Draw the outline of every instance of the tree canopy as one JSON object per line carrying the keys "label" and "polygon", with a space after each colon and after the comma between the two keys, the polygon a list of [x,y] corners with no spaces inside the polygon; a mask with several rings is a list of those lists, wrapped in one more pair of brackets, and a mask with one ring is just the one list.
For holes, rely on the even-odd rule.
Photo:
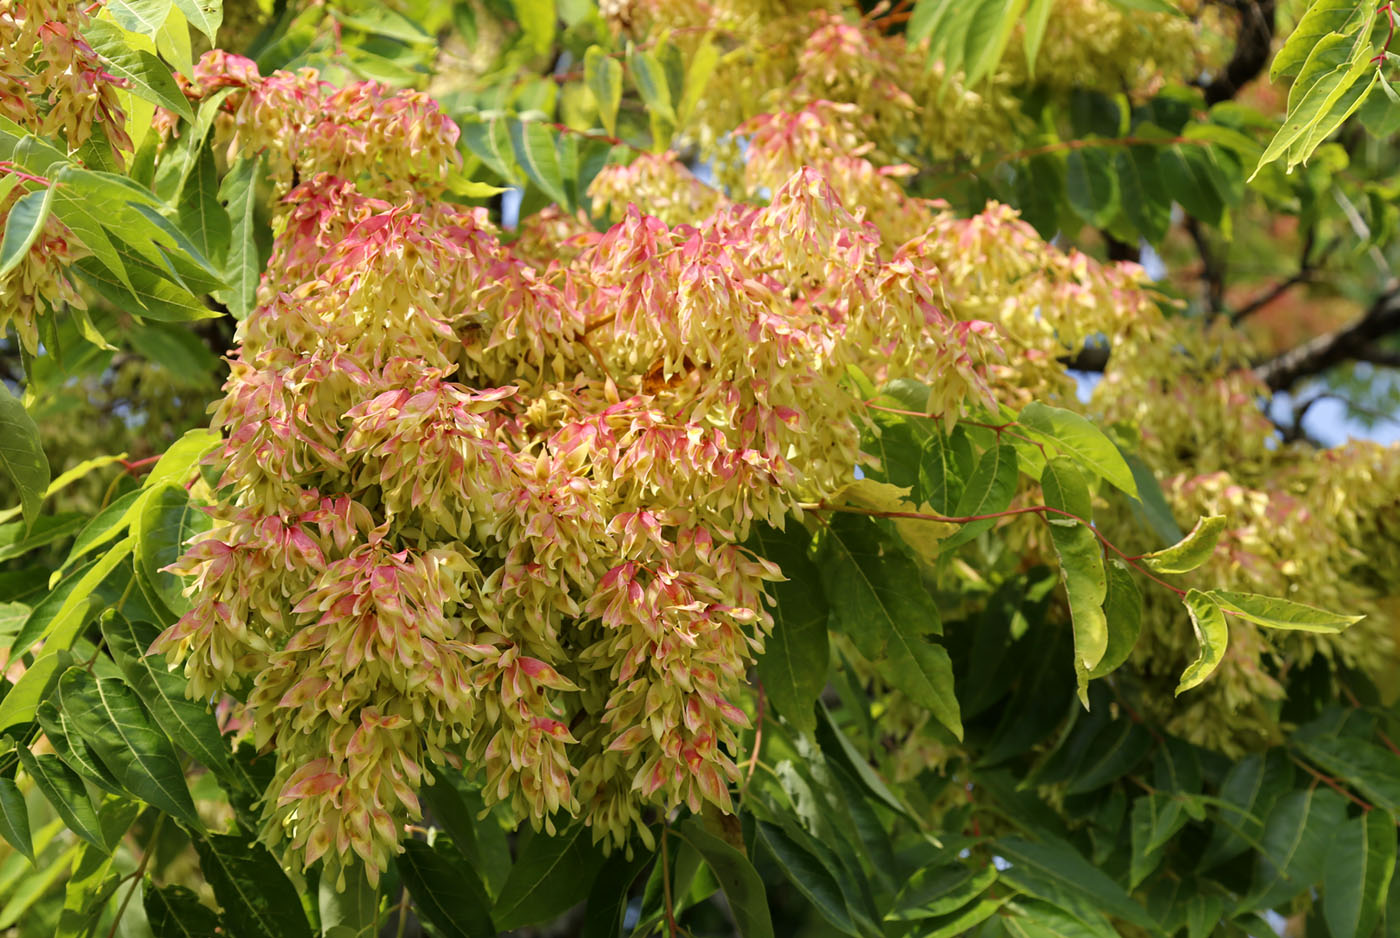
{"label": "tree canopy", "polygon": [[1400,446],[1389,444],[1400,407],[1400,309],[1395,8],[1357,0],[458,0],[454,1],[0,0],[0,934],[264,938],[496,935],[991,938],[1398,934]]}

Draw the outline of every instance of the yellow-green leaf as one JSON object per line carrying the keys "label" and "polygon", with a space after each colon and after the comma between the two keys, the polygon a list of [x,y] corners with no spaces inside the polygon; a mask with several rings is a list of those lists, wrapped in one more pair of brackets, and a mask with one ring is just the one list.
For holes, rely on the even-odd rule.
{"label": "yellow-green leaf", "polygon": [[1341,615],[1313,606],[1284,599],[1249,593],[1211,589],[1207,595],[1224,609],[1258,625],[1277,629],[1332,633],[1339,632],[1361,620],[1364,616]]}
{"label": "yellow-green leaf", "polygon": [[1208,560],[1213,552],[1225,527],[1226,519],[1221,515],[1211,515],[1200,518],[1189,534],[1176,544],[1140,557],[1139,562],[1152,571],[1164,574],[1183,574],[1196,569]]}
{"label": "yellow-green leaf", "polygon": [[1228,628],[1222,610],[1210,594],[1193,589],[1188,591],[1184,599],[1199,645],[1198,656],[1184,671],[1175,693],[1178,695],[1201,684],[1215,669],[1223,658],[1228,642]]}

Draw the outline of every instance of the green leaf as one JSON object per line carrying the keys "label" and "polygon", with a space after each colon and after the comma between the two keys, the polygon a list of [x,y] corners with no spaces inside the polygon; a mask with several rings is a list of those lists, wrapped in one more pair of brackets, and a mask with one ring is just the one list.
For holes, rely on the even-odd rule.
{"label": "green leaf", "polygon": [[1224,609],[1246,620],[1262,626],[1279,629],[1329,633],[1337,633],[1365,617],[1336,614],[1310,605],[1262,595],[1223,590],[1210,590],[1207,595]]}
{"label": "green leaf", "polygon": [[369,882],[364,862],[352,853],[348,859],[336,860],[328,857],[323,865],[317,891],[317,902],[321,932],[324,938],[375,938],[379,930],[380,897],[378,889]]}
{"label": "green leaf", "polygon": [[187,698],[185,680],[167,669],[161,656],[148,656],[147,650],[160,633],[155,627],[143,622],[129,622],[119,614],[103,617],[101,628],[109,650],[129,684],[150,712],[156,723],[172,742],[190,754],[222,780],[241,786],[251,787],[252,783],[233,758],[228,744],[220,732],[216,719],[205,703]]}
{"label": "green leaf", "polygon": [[937,608],[922,583],[915,563],[880,537],[878,527],[869,519],[844,514],[830,522],[817,560],[829,587],[828,593],[836,624],[866,657],[875,662],[883,678],[910,697],[914,703],[930,710],[939,722],[960,738],[962,732],[950,661],[944,649],[925,640],[925,634],[942,634]]}
{"label": "green leaf", "polygon": [[157,886],[147,879],[143,893],[143,906],[154,938],[206,938],[215,934],[221,924],[215,912],[202,904],[196,894],[188,888],[178,885]]}
{"label": "green leaf", "polygon": [[979,5],[976,18],[966,40],[965,59],[967,66],[965,81],[968,86],[976,84],[983,77],[993,71],[1001,61],[1007,45],[1026,6],[1028,0],[990,0]]}
{"label": "green leaf", "polygon": [[[135,96],[164,108],[191,122],[195,121],[195,115],[187,99],[175,81],[170,68],[152,53],[132,46],[117,26],[99,19],[91,19],[84,33],[94,50],[105,60],[108,71],[127,82],[127,90]],[[109,3],[107,9],[115,11],[115,4]]]}
{"label": "green leaf", "polygon": [[597,46],[590,46],[585,55],[585,81],[597,105],[600,119],[605,130],[611,135],[616,135],[616,119],[622,96],[622,65]]}
{"label": "green leaf", "polygon": [[144,35],[154,39],[160,31],[169,15],[173,0],[109,0],[106,7],[118,24],[126,30]]}
{"label": "green leaf", "polygon": [[491,916],[491,903],[479,878],[473,869],[447,852],[416,840],[408,840],[403,843],[404,851],[396,860],[396,866],[420,914],[449,938],[490,938],[498,933]]}
{"label": "green leaf", "polygon": [[256,293],[263,266],[255,239],[258,170],[260,166],[259,158],[242,157],[228,170],[219,187],[218,199],[224,206],[231,223],[229,244],[225,265],[228,288],[217,294],[235,318],[244,319],[256,305]]}
{"label": "green leaf", "polygon": [[40,703],[36,711],[36,720],[53,747],[55,754],[81,777],[107,792],[125,798],[126,794],[121,784],[101,762],[77,732],[72,721],[57,704],[56,696],[52,694]]}
{"label": "green leaf", "polygon": [[1215,669],[1223,659],[1229,635],[1223,612],[1211,594],[1192,589],[1187,592],[1183,600],[1191,620],[1199,647],[1198,655],[1183,673],[1175,692],[1178,695],[1201,684]]}
{"label": "green leaf", "polygon": [[31,613],[31,608],[23,603],[13,602],[0,602],[0,638],[8,638],[14,635]]}
{"label": "green leaf", "polygon": [[1134,476],[1123,456],[1105,434],[1086,418],[1070,411],[1034,402],[1021,411],[1017,422],[1033,436],[1051,444],[1080,465],[1132,497],[1137,498],[1139,493]]}
{"label": "green leaf", "polygon": [[228,214],[219,201],[219,181],[212,148],[204,147],[199,150],[194,167],[180,193],[178,216],[180,227],[189,233],[196,248],[207,258],[217,263],[226,257],[232,237],[232,229]]}
{"label": "green leaf", "polygon": [[[978,461],[954,510],[956,517],[970,517],[996,514],[1006,510],[1014,496],[1019,472],[1016,450],[1011,445],[999,444],[984,452]],[[943,551],[949,552],[995,526],[995,519],[987,518],[963,524],[960,530],[943,542]]]}
{"label": "green leaf", "polygon": [[82,525],[85,517],[80,513],[66,513],[59,515],[41,515],[27,531],[25,523],[17,522],[0,526],[0,563],[73,535]]}
{"label": "green leaf", "polygon": [[1016,888],[1065,909],[1085,923],[1092,923],[1106,914],[1125,920],[1155,935],[1161,935],[1161,929],[1142,907],[1132,900],[1119,884],[1089,862],[1069,844],[1056,839],[1038,843],[1015,837],[1004,837],[994,842],[994,852],[1010,862],[1011,868],[1001,870],[1001,879]]}
{"label": "green leaf", "polygon": [[1172,197],[1192,217],[1211,225],[1219,225],[1224,217],[1224,198],[1208,160],[1200,151],[1204,149],[1201,145],[1170,144],[1159,148],[1157,152],[1157,162],[1164,185]]}
{"label": "green leaf", "polygon": [[590,829],[577,820],[552,837],[537,832],[525,845],[497,897],[491,917],[498,929],[505,931],[551,919],[586,898],[601,863],[599,850],[593,845]]}
{"label": "green leaf", "polygon": [[640,851],[630,862],[621,852],[615,851],[600,870],[588,898],[581,938],[619,938],[625,913],[630,900],[630,891],[642,869],[653,859]]}
{"label": "green leaf", "polygon": [[1091,927],[1069,913],[1047,902],[1021,899],[1011,906],[1012,914],[1006,915],[1000,920],[1013,938],[1113,938],[1119,932],[1107,926]]}
{"label": "green leaf", "polygon": [[21,766],[63,821],[66,827],[79,837],[101,850],[106,851],[110,849],[105,840],[100,822],[87,791],[79,777],[55,756],[46,754],[35,756],[23,745],[16,752]]}
{"label": "green leaf", "polygon": [[1345,822],[1342,829],[1333,833],[1324,866],[1322,913],[1333,938],[1363,938],[1372,934],[1380,920],[1395,868],[1397,843],[1395,816],[1388,811],[1374,810]]}
{"label": "green leaf", "polygon": [[1287,793],[1277,802],[1266,821],[1257,856],[1254,884],[1249,894],[1238,902],[1236,913],[1277,908],[1321,880],[1330,843],[1346,817],[1348,801],[1341,795],[1329,788],[1319,786]]}
{"label": "green leaf", "polygon": [[1294,74],[1303,66],[1320,40],[1332,33],[1343,33],[1347,25],[1359,14],[1364,15],[1364,5],[1358,4],[1353,0],[1314,0],[1275,56],[1270,68],[1270,80],[1276,83],[1283,77]]}
{"label": "green leaf", "polygon": [[[111,548],[104,556],[65,579],[73,583],[56,610],[51,610],[46,603],[39,604],[15,641],[15,647],[27,649],[36,641],[46,640],[43,654],[48,655],[50,651],[69,648],[82,628],[91,618],[99,587],[133,551],[135,541],[128,537]],[[50,597],[59,594],[57,589]],[[59,591],[65,587],[61,582]],[[46,614],[40,617],[41,610]]]}
{"label": "green leaf", "polygon": [[1131,820],[1131,841],[1132,845],[1128,886],[1134,890],[1160,863],[1165,843],[1190,820],[1182,807],[1182,802],[1170,792],[1151,792],[1134,799]]}
{"label": "green leaf", "polygon": [[216,42],[216,34],[223,20],[222,0],[174,0],[175,6],[180,10],[191,25],[198,30],[212,42]]}
{"label": "green leaf", "polygon": [[1294,764],[1276,748],[1265,755],[1250,754],[1234,764],[1227,773],[1219,788],[1220,822],[1213,830],[1211,840],[1201,859],[1200,869],[1208,870],[1218,863],[1232,858],[1258,841],[1263,831],[1265,820],[1280,797],[1293,789]]}
{"label": "green leaf", "polygon": [[1345,736],[1321,734],[1297,739],[1294,744],[1306,757],[1330,773],[1356,788],[1371,802],[1392,813],[1400,813],[1400,756],[1368,740]]}
{"label": "green leaf", "polygon": [[996,866],[991,863],[979,870],[961,863],[927,867],[917,870],[902,886],[884,917],[885,921],[916,921],[954,912],[974,900],[989,888],[999,878]]}
{"label": "green leaf", "polygon": [[1160,243],[1170,228],[1171,200],[1162,185],[1154,147],[1136,145],[1119,148],[1113,157],[1113,169],[1117,177],[1123,213],[1139,234],[1155,245]]}
{"label": "green leaf", "polygon": [[657,113],[674,126],[677,120],[671,96],[670,87],[665,77],[662,66],[651,52],[632,47],[627,51],[627,62],[634,82],[648,109]]}
{"label": "green leaf", "polygon": [[989,898],[947,915],[925,920],[920,923],[919,938],[952,938],[959,935],[972,934],[974,927],[984,922],[997,912],[1009,900],[1009,896]]}
{"label": "green leaf", "polygon": [[223,925],[230,938],[312,938],[312,932],[302,911],[300,896],[275,859],[262,845],[243,836],[214,834],[194,840],[203,873],[223,911]]}
{"label": "green leaf", "polygon": [[1129,503],[1131,510],[1140,517],[1164,544],[1171,544],[1180,540],[1183,536],[1155,474],[1139,457],[1125,453],[1125,459],[1129,465],[1139,489],[1139,499]]}
{"label": "green leaf", "polygon": [[788,580],[768,586],[768,591],[776,603],[772,610],[774,626],[758,662],[759,675],[768,698],[782,716],[800,732],[811,732],[816,726],[813,704],[826,685],[829,665],[828,605],[820,585],[820,572],[806,554],[810,539],[798,525],[792,523],[784,533],[763,525],[756,528],[752,538],[752,547],[762,556],[780,566]]}
{"label": "green leaf", "polygon": [[181,578],[162,569],[180,559],[191,538],[210,529],[213,521],[189,499],[184,487],[172,482],[150,491],[135,525],[135,535],[139,546],[138,561],[145,576],[165,604],[178,615],[187,610],[190,604],[182,593],[185,583]]}
{"label": "green leaf", "polygon": [[1115,559],[1106,564],[1107,580],[1107,595],[1103,606],[1108,633],[1106,649],[1098,664],[1084,675],[1087,680],[1102,677],[1115,670],[1127,660],[1140,636],[1143,608],[1142,597],[1132,573],[1125,564]]}
{"label": "green leaf", "polygon": [[431,811],[434,821],[451,836],[452,844],[483,877],[483,884],[491,895],[498,893],[511,869],[511,854],[505,833],[494,817],[482,817],[486,809],[479,793],[463,784],[461,777],[448,773],[438,773],[434,784],[420,791],[420,796]]}
{"label": "green leaf", "polygon": [[816,707],[818,718],[817,739],[824,755],[846,769],[872,797],[899,814],[912,818],[909,810],[881,779],[836,724],[824,705],[819,702]]}
{"label": "green leaf", "polygon": [[557,16],[555,0],[527,0],[527,2],[514,4],[513,8],[518,19],[524,42],[536,55],[548,52],[553,44],[557,25]]}
{"label": "green leaf", "polygon": [[1054,0],[1031,0],[1025,16],[1022,43],[1026,58],[1028,72],[1033,79],[1035,72],[1035,65],[1051,11],[1054,6]]}
{"label": "green leaf", "polygon": [[1108,154],[1099,148],[1088,147],[1073,150],[1066,156],[1066,189],[1070,204],[1084,221],[1097,228],[1107,227],[1119,209],[1118,183]]}
{"label": "green leaf", "polygon": [[1142,565],[1155,572],[1165,574],[1184,574],[1196,569],[1210,558],[1226,525],[1226,518],[1222,515],[1202,516],[1188,535],[1172,546],[1144,555],[1138,559]]}
{"label": "green leaf", "polygon": [[52,209],[54,198],[54,187],[50,185],[21,196],[10,208],[0,246],[0,278],[15,269],[24,259],[44,229]]}
{"label": "green leaf", "polygon": [[519,163],[531,181],[535,183],[545,195],[555,203],[567,209],[571,203],[564,186],[564,181],[553,134],[543,124],[536,122],[511,121],[509,127],[512,144]]}
{"label": "green leaf", "polygon": [[819,859],[787,835],[781,827],[759,820],[755,829],[757,843],[762,844],[774,858],[788,880],[812,905],[829,924],[842,933],[861,938],[862,933],[856,928],[835,874],[824,866]]}
{"label": "green leaf", "polygon": [[0,731],[16,725],[32,721],[37,711],[40,702],[46,695],[62,660],[62,656],[58,652],[50,653],[45,651],[25,671],[0,700]]}
{"label": "green leaf", "polygon": [[12,778],[0,776],[0,835],[32,863],[36,860],[31,835],[28,811],[24,796],[18,789]]}
{"label": "green leaf", "polygon": [[117,498],[90,520],[78,534],[61,569],[66,569],[83,556],[99,547],[127,529],[134,517],[131,508],[145,493],[139,489]]}
{"label": "green leaf", "polygon": [[509,131],[504,120],[497,118],[463,123],[462,130],[462,140],[476,157],[504,180],[514,184],[518,182],[519,175],[516,171]]}
{"label": "green leaf", "polygon": [[147,803],[170,814],[195,830],[202,830],[202,823],[192,801],[179,760],[169,741],[155,726],[134,692],[120,681],[109,678],[95,678],[82,668],[70,668],[58,681],[61,704],[81,736],[130,792]]}
{"label": "green leaf", "polygon": [[148,492],[168,483],[186,484],[197,474],[197,468],[202,457],[223,441],[218,432],[204,428],[189,430],[165,451],[147,475],[144,487]]}
{"label": "green leaf", "polygon": [[[1051,537],[1059,559],[1061,576],[1066,588],[1074,631],[1076,666],[1091,672],[1101,662],[1108,648],[1108,626],[1103,606],[1107,595],[1108,581],[1098,539],[1086,522],[1091,521],[1092,507],[1088,485],[1074,460],[1059,455],[1048,462],[1041,479],[1046,506],[1076,515],[1082,521],[1055,515],[1047,515]],[[1081,695],[1086,707],[1088,695]]]}
{"label": "green leaf", "polygon": [[43,496],[50,483],[50,469],[40,443],[37,425],[5,385],[0,381],[0,465],[19,491],[26,523],[33,525],[37,518]]}
{"label": "green leaf", "polygon": [[1089,746],[1086,760],[1079,766],[1065,789],[1065,794],[1074,795],[1097,790],[1116,781],[1136,767],[1152,748],[1153,736],[1141,725],[1130,720],[1116,720],[1108,723],[1098,732]]}
{"label": "green leaf", "polygon": [[741,938],[773,938],[774,932],[763,882],[746,856],[724,841],[709,833],[697,818],[689,818],[674,829],[683,839],[698,851],[719,882],[729,903]]}
{"label": "green leaf", "polygon": [[[1251,178],[1265,165],[1285,154],[1298,139],[1312,130],[1324,117],[1335,102],[1344,95],[1358,77],[1373,67],[1363,58],[1352,60],[1352,42],[1350,38],[1334,33],[1323,37],[1312,50],[1290,92],[1288,113],[1278,131],[1265,149]],[[1289,156],[1289,168],[1302,160]]]}

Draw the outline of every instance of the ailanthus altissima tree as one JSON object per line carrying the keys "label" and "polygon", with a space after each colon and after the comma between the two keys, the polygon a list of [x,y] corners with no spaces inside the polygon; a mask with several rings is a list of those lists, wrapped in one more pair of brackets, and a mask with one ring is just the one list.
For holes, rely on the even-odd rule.
{"label": "ailanthus altissima tree", "polygon": [[1400,452],[1377,443],[1312,440],[1317,401],[1339,399],[1360,419],[1390,420],[1400,314],[1391,265],[1396,115],[1390,5],[1142,0],[719,0],[464,0],[460,3],[211,5],[195,0],[113,0],[85,6],[0,1],[0,461],[12,508],[0,520],[0,631],[7,645],[0,722],[0,930],[20,935],[799,935],[1258,935],[1275,926],[1348,938],[1400,928],[1394,628],[1400,580]]}

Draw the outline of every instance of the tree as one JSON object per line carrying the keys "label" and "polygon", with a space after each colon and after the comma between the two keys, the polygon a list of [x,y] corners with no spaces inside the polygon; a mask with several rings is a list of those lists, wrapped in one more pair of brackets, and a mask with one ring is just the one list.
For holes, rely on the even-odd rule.
{"label": "tree", "polygon": [[1400,928],[1394,872],[1400,799],[1393,627],[1400,570],[1400,450],[1366,441],[1324,448],[1305,418],[1336,399],[1359,421],[1393,420],[1400,309],[1392,272],[1397,117],[1390,4],[1077,0],[718,0],[562,0],[226,5],[167,0],[1,2],[0,205],[0,463],[11,507],[0,521],[0,631],[8,643],[0,717],[0,927],[21,935],[720,935],[1263,935],[1283,915],[1295,931],[1351,938]]}

